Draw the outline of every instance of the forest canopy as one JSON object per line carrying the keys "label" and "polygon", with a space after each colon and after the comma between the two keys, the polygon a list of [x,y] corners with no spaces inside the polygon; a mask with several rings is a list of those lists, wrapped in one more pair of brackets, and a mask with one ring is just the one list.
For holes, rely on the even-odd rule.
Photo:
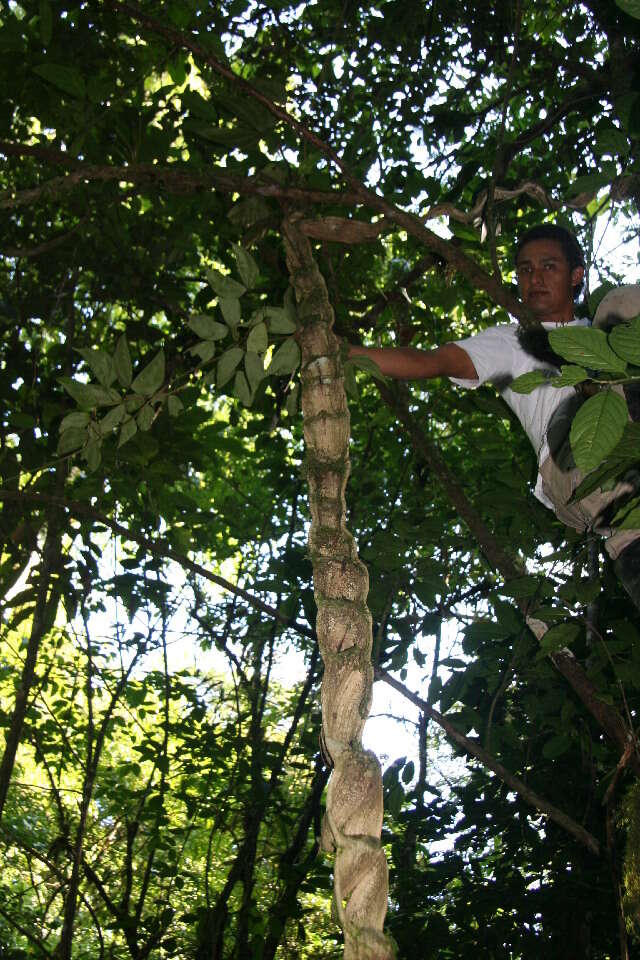
{"label": "forest canopy", "polygon": [[[533,324],[516,295],[514,239],[544,220],[572,228],[586,253],[588,285],[576,313],[589,318],[608,289],[637,281],[640,198],[640,7],[637,0],[479,4],[407,1],[168,0],[10,1],[0,9],[0,578],[0,960],[34,957],[229,960],[341,957],[341,897],[332,905],[333,858],[318,849],[333,755],[320,725],[322,676],[309,536],[315,440],[300,409],[306,369],[299,255],[342,342],[430,348],[511,318]],[[349,395],[350,435],[346,523],[368,572],[372,674],[413,705],[415,753],[385,758],[382,845],[390,867],[386,931],[403,958],[632,957],[640,935],[640,762],[636,734],[640,687],[640,620],[596,537],[569,530],[535,499],[536,458],[518,422],[491,386],[465,392],[444,379],[402,388],[333,353]],[[573,452],[595,487],[639,467],[640,430],[617,410]],[[579,364],[569,350],[562,376],[603,386],[583,417],[601,417],[611,383],[640,377],[638,320]],[[614,520],[622,529],[639,527],[640,499],[635,497]]]}

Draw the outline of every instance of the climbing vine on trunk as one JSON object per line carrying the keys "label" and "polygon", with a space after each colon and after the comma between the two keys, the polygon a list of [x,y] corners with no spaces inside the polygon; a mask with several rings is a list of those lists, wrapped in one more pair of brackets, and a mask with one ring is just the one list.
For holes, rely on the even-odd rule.
{"label": "climbing vine on trunk", "polygon": [[302,401],[311,522],[309,541],[317,606],[317,636],[325,667],[322,689],[322,733],[324,750],[334,767],[329,786],[322,835],[323,848],[336,851],[334,875],[334,908],[345,938],[345,960],[386,960],[394,955],[393,943],[383,932],[388,890],[388,867],[380,842],[383,811],[381,768],[376,756],[362,746],[361,734],[370,709],[373,679],[371,616],[367,607],[368,571],[358,557],[356,545],[345,524],[345,490],[349,472],[350,424],[338,342],[332,331],[334,317],[323,278],[315,262],[309,242],[290,218],[283,225],[289,273],[297,298],[302,360]]}

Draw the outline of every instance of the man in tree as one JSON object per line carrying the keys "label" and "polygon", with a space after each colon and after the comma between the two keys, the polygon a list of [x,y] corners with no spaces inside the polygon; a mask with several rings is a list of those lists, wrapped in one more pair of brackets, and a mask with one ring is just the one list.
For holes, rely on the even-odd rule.
{"label": "man in tree", "polygon": [[541,323],[541,327],[529,330],[516,323],[496,325],[468,338],[427,351],[411,348],[370,348],[349,344],[349,357],[366,356],[375,362],[383,374],[398,379],[430,379],[445,376],[461,386],[474,388],[491,381],[522,424],[536,452],[539,467],[535,495],[565,523],[580,531],[592,529],[606,537],[606,549],[614,561],[616,572],[636,604],[640,608],[640,530],[615,530],[607,522],[621,503],[634,490],[628,482],[620,482],[609,492],[597,491],[574,503],[567,503],[583,477],[573,461],[568,443],[568,434],[572,418],[583,399],[573,387],[559,388],[546,384],[525,395],[513,391],[510,385],[516,377],[536,369],[556,373],[562,361],[549,347],[548,331],[564,325],[588,325],[589,321],[574,318],[574,302],[582,290],[584,278],[584,257],[575,237],[561,226],[542,224],[528,231],[515,246],[515,264],[521,301]]}

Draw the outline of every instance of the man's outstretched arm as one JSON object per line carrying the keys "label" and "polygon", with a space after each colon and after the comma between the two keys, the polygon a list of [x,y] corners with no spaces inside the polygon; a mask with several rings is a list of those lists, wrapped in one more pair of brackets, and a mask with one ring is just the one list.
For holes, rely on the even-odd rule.
{"label": "man's outstretched arm", "polygon": [[383,374],[392,378],[409,380],[418,379],[431,379],[445,376],[462,379],[477,380],[477,374],[474,364],[465,350],[454,343],[449,343],[433,350],[425,351],[410,347],[386,348],[363,347],[358,345],[349,344],[348,355],[351,359],[363,355],[375,362]]}

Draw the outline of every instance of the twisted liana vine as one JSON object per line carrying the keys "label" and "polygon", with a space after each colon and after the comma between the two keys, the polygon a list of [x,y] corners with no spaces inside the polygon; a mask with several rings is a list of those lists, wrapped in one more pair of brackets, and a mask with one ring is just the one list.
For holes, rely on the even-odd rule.
{"label": "twisted liana vine", "polygon": [[388,867],[380,841],[383,811],[381,768],[376,756],[363,748],[361,736],[370,708],[373,682],[371,616],[367,606],[368,573],[357,554],[356,542],[345,526],[345,490],[348,477],[350,424],[338,341],[332,331],[334,317],[325,282],[314,260],[310,244],[292,218],[282,224],[290,279],[296,295],[300,328],[302,403],[311,522],[309,541],[317,609],[317,636],[325,667],[322,688],[322,732],[324,752],[333,765],[322,832],[323,849],[335,852],[334,881],[334,912],[344,934],[344,960],[390,960],[395,953],[391,939],[383,933],[388,893]]}

